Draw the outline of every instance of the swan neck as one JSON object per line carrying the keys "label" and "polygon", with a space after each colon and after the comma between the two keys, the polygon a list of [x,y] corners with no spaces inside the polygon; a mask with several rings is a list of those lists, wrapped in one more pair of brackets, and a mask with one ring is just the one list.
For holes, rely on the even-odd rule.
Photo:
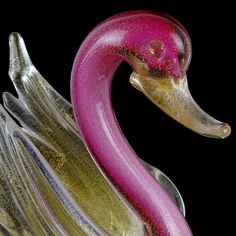
{"label": "swan neck", "polygon": [[115,72],[122,60],[130,61],[120,53],[130,42],[126,41],[128,34],[137,33],[137,27],[132,26],[130,32],[128,26],[130,17],[125,18],[120,20],[116,18],[99,25],[86,39],[79,50],[74,63],[72,74],[71,93],[72,91],[72,102],[76,119],[81,131],[84,140],[91,155],[95,161],[113,183],[127,198],[136,208],[145,219],[151,224],[153,231],[158,232],[162,235],[188,236],[192,235],[190,230],[183,216],[173,201],[148,172],[142,164],[122,133],[113,110],[111,99],[111,89],[112,79]]}

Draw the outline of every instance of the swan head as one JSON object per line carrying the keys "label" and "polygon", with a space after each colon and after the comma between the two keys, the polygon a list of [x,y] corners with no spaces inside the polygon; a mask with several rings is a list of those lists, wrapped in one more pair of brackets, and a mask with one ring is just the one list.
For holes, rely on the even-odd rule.
{"label": "swan head", "polygon": [[130,81],[132,85],[143,93],[156,105],[170,116],[185,126],[202,135],[215,138],[226,138],[230,133],[230,126],[215,119],[203,111],[196,103],[193,99],[189,91],[187,81],[187,70],[191,60],[191,43],[189,35],[182,25],[176,20],[168,16],[157,15],[150,13],[149,15],[141,14],[137,20],[143,22],[132,33],[126,36],[126,47],[119,49],[121,54],[125,55],[133,68],[133,72],[130,77]]}

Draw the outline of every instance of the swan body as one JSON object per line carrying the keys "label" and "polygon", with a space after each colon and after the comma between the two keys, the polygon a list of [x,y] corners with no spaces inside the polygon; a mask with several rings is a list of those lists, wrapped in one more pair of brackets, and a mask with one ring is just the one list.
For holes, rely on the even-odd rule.
{"label": "swan body", "polygon": [[[18,99],[9,93],[3,93],[4,107],[19,121],[21,127],[14,122],[4,108],[0,107],[0,218],[0,232],[4,235],[136,235],[188,236],[193,235],[184,217],[184,206],[178,190],[163,173],[140,160],[127,142],[117,122],[111,103],[111,92],[112,78],[119,64],[124,60],[132,66],[134,72],[130,76],[131,84],[146,95],[152,102],[176,120],[191,129],[206,136],[223,138],[230,134],[230,127],[210,117],[197,106],[190,94],[187,87],[186,73],[191,57],[191,44],[189,36],[181,24],[170,16],[142,11],[135,11],[119,14],[110,18],[99,25],[89,34],[79,49],[73,66],[71,87],[72,105],[59,95],[38,72],[31,62],[20,34],[14,33],[10,36],[10,63],[9,74],[18,94]],[[163,177],[172,187],[166,187]]]}

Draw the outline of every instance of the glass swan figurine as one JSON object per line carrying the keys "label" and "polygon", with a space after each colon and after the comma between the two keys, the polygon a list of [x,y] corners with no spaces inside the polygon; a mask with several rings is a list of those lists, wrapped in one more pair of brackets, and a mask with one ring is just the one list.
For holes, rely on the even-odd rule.
{"label": "glass swan figurine", "polygon": [[[3,94],[4,108],[0,106],[0,235],[136,235],[187,236],[193,235],[184,217],[185,209],[181,195],[170,179],[159,170],[140,160],[130,146],[122,133],[115,116],[111,101],[111,84],[113,75],[119,65],[123,60],[130,64],[133,69],[130,79],[131,84],[149,98],[154,104],[183,125],[202,135],[217,138],[226,138],[230,133],[230,126],[212,118],[199,108],[190,95],[187,84],[186,72],[191,59],[191,43],[187,32],[178,21],[167,15],[141,11],[132,11],[119,14],[110,18],[99,25],[89,34],[81,46],[75,60],[72,72],[71,91],[72,105],[57,93],[40,74],[33,65],[28,54],[23,40],[17,32],[10,35],[10,63],[9,74],[18,94],[18,98],[7,92]],[[7,111],[18,120],[18,125],[10,116]]]}

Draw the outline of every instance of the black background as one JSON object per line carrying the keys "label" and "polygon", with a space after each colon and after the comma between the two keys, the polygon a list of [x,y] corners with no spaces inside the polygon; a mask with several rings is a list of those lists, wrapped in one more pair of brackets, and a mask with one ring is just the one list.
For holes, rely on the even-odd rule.
{"label": "black background", "polygon": [[128,80],[131,70],[125,63],[119,68],[115,77],[112,96],[115,110],[122,129],[131,145],[140,157],[161,169],[175,182],[182,194],[185,201],[187,213],[187,219],[195,235],[233,235],[234,230],[235,212],[235,167],[234,163],[235,153],[235,88],[233,84],[235,77],[235,31],[233,4],[226,1],[212,4],[198,1],[192,2],[147,0],[143,1],[111,1],[107,3],[103,1],[93,2],[84,0],[72,3],[68,2],[61,3],[57,2],[44,4],[40,2],[33,2],[26,4],[12,2],[1,7],[0,26],[0,92],[7,90],[13,92],[14,90],[8,77],[8,36],[13,31],[19,31],[25,40],[29,52],[36,67],[51,84],[64,96],[68,99],[70,98],[70,73],[74,57],[82,41],[92,28],[101,21],[114,14],[125,10],[142,9],[158,10],[169,14],[176,18],[185,26],[191,37],[193,46],[193,58],[188,73],[188,78],[190,90],[197,103],[211,115],[232,125],[232,133],[230,137],[224,140],[209,139],[198,135],[186,129],[168,117],[152,104],[140,93],[131,87]]}

